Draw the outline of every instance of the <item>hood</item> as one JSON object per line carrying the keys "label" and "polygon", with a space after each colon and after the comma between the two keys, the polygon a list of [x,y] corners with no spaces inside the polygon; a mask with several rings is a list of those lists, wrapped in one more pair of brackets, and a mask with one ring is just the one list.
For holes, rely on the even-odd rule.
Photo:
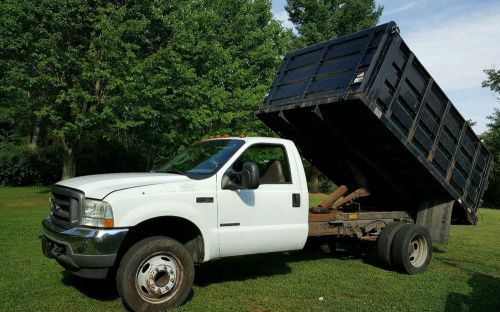
{"label": "hood", "polygon": [[55,184],[57,185],[67,187],[83,191],[87,198],[102,199],[112,192],[124,189],[148,185],[160,184],[165,183],[186,181],[190,179],[183,175],[163,173],[118,173],[114,174],[106,174],[92,175],[77,177],[61,181]]}

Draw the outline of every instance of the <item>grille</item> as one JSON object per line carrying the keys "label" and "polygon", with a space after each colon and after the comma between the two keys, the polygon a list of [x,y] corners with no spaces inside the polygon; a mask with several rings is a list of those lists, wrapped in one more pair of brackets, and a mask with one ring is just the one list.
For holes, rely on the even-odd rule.
{"label": "grille", "polygon": [[84,194],[79,191],[59,186],[54,186],[52,191],[51,200],[51,214],[50,218],[53,223],[58,226],[67,229],[78,225],[80,208],[83,203],[84,198]]}

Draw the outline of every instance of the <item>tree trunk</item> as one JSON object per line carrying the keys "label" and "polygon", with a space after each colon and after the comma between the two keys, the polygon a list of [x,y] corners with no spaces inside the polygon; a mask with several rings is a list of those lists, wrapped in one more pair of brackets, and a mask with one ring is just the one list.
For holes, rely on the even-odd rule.
{"label": "tree trunk", "polygon": [[33,151],[37,149],[38,145],[38,141],[40,129],[36,124],[34,128],[34,129],[30,134],[28,138],[28,148]]}
{"label": "tree trunk", "polygon": [[318,193],[319,191],[319,177],[321,174],[321,172],[317,169],[314,167],[312,167],[312,170],[308,185],[309,191],[309,192],[314,193]]}
{"label": "tree trunk", "polygon": [[76,159],[72,149],[70,148],[64,150],[63,163],[62,180],[68,179],[73,177],[75,176],[76,166]]}

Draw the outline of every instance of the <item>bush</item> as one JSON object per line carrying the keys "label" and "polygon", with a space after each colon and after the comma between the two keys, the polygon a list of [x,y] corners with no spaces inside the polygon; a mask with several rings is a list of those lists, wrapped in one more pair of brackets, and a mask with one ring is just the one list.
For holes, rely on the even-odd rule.
{"label": "bush", "polygon": [[77,150],[76,157],[76,176],[105,173],[128,172],[144,172],[152,169],[150,164],[148,168],[148,160],[152,161],[154,158],[152,147],[136,146],[138,145],[127,147],[116,141],[98,141],[85,143],[85,148]]}
{"label": "bush", "polygon": [[321,175],[319,179],[319,183],[318,187],[320,192],[323,193],[332,193],[337,188],[335,184],[329,179],[326,177],[322,175]]}
{"label": "bush", "polygon": [[62,162],[61,158],[61,154],[57,149],[50,147],[40,148],[34,151],[30,150],[27,146],[21,146],[4,143],[0,145],[0,185],[21,186],[46,185],[52,184],[60,179]]}

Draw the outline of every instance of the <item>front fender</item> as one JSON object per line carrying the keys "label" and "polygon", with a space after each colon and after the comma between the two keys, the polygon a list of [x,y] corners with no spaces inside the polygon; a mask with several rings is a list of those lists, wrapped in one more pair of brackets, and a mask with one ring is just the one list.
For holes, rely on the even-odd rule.
{"label": "front fender", "polygon": [[167,216],[183,218],[193,223],[200,231],[202,235],[205,248],[205,256],[204,261],[219,257],[217,217],[217,207],[215,202],[202,204],[196,203],[196,196],[205,196],[198,193],[188,192],[169,194],[152,194],[148,195],[140,190],[128,190],[110,194],[106,199],[111,205],[113,210],[114,222],[115,227],[121,227],[128,228],[154,218]]}

